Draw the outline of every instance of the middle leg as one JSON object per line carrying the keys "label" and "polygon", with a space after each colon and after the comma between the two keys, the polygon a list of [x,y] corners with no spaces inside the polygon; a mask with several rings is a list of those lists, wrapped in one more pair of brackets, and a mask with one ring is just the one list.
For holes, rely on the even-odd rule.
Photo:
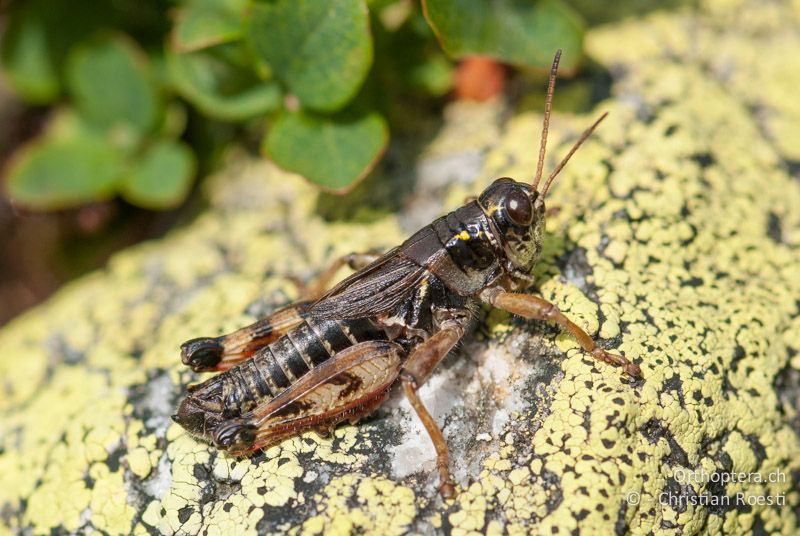
{"label": "middle leg", "polygon": [[405,394],[432,441],[437,454],[437,468],[440,478],[439,493],[446,499],[455,496],[455,485],[449,470],[449,452],[444,436],[433,418],[422,403],[417,391],[434,369],[462,337],[464,333],[465,319],[459,319],[443,325],[441,330],[417,347],[406,362],[400,376]]}

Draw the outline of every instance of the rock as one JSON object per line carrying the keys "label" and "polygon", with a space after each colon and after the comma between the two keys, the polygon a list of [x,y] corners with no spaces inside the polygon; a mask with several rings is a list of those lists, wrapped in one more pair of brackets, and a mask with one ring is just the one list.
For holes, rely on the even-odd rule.
{"label": "rock", "polygon": [[[358,223],[319,217],[317,193],[299,178],[245,158],[208,184],[209,211],[165,238],[116,255],[106,268],[70,285],[49,301],[0,331],[0,524],[11,533],[256,533],[441,532],[454,533],[701,533],[797,532],[800,503],[800,386],[800,186],[797,179],[800,120],[795,95],[800,64],[797,9],[784,4],[704,1],[699,9],[620,22],[588,33],[587,49],[614,76],[613,97],[584,117],[553,116],[549,159],[559,158],[601,110],[612,114],[559,177],[550,200],[562,209],[550,222],[544,257],[537,268],[538,290],[574,320],[641,365],[646,380],[628,385],[614,368],[596,364],[555,328],[488,311],[477,332],[441,366],[420,393],[447,436],[460,495],[444,505],[436,493],[432,446],[398,391],[376,416],[355,426],[340,426],[328,440],[307,432],[250,458],[235,460],[191,438],[169,419],[187,384],[199,379],[179,363],[178,345],[187,338],[229,332],[297,296],[291,277],[309,278],[339,254],[395,245],[409,232],[400,222],[417,222],[415,209]],[[451,105],[445,125],[415,165],[418,171],[448,167],[463,182],[463,169],[481,169],[472,188],[418,184],[418,192],[442,191],[440,211],[452,208],[497,176],[529,177],[535,165],[540,115],[522,114],[502,122],[498,103]]]}

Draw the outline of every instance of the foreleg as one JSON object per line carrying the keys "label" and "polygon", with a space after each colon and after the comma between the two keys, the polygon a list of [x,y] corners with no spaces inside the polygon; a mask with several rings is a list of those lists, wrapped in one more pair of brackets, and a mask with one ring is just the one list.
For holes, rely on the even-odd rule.
{"label": "foreleg", "polygon": [[610,353],[599,347],[591,337],[582,329],[570,320],[553,304],[541,298],[532,295],[507,292],[498,288],[485,293],[484,300],[498,308],[528,318],[555,322],[562,329],[568,331],[579,344],[583,350],[591,355],[596,359],[610,364],[622,367],[625,373],[635,378],[642,378],[642,373],[639,367],[624,357]]}

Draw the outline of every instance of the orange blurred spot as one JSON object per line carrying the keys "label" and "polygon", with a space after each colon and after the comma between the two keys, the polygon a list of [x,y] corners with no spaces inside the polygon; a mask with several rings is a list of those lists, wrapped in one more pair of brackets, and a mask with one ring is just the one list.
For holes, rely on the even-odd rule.
{"label": "orange blurred spot", "polygon": [[455,78],[455,90],[456,98],[460,100],[468,100],[485,101],[502,92],[504,88],[506,76],[506,68],[500,63],[492,59],[484,57],[470,57],[461,62],[456,71]]}

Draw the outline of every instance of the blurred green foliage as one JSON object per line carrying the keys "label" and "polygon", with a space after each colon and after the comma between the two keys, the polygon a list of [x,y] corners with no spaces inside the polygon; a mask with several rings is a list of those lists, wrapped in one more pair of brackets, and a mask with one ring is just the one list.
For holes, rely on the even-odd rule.
{"label": "blurred green foliage", "polygon": [[565,4],[559,0],[540,0],[533,2],[526,0],[493,1],[479,0],[423,0],[425,13],[444,49],[453,57],[462,57],[470,55],[483,55],[498,58],[507,63],[520,66],[547,66],[552,62],[553,50],[562,49],[564,58],[560,68],[567,70],[574,70],[581,56],[583,25],[580,18]]}
{"label": "blurred green foliage", "polygon": [[[573,69],[580,60],[583,29],[581,18],[562,0],[424,0],[419,4],[411,0],[23,0],[11,4],[0,59],[5,78],[20,97],[31,104],[54,106],[52,118],[40,136],[17,151],[6,170],[9,195],[18,203],[38,209],[58,209],[119,195],[134,205],[155,209],[173,208],[187,196],[199,163],[219,152],[219,145],[257,131],[263,151],[281,167],[300,173],[329,192],[346,192],[372,169],[386,148],[393,119],[405,113],[410,100],[424,101],[445,95],[452,87],[454,60],[473,55],[489,56],[521,68],[548,68],[556,48],[564,48],[563,67]],[[206,132],[223,123],[235,125],[230,136],[201,141],[187,130],[200,123]]]}

